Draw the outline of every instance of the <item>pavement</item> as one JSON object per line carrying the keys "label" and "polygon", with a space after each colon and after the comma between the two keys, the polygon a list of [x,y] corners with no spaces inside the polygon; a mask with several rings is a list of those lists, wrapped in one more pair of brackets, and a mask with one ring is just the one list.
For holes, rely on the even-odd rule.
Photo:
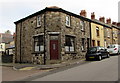
{"label": "pavement", "polygon": [[57,68],[63,67],[71,65],[73,65],[85,62],[85,59],[75,59],[77,60],[72,60],[64,62],[57,64],[41,65],[35,64],[27,64],[13,63],[1,63],[0,66],[13,67],[14,70],[34,70],[32,69],[36,70],[34,69],[41,70],[45,70]]}

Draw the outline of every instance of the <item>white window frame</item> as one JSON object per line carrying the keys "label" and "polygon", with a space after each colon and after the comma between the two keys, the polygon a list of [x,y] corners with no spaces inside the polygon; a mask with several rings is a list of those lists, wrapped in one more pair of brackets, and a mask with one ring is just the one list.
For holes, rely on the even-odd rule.
{"label": "white window frame", "polygon": [[41,15],[37,16],[37,27],[40,27],[41,25],[41,16],[39,16]]}
{"label": "white window frame", "polygon": [[81,30],[84,31],[85,29],[85,25],[84,21],[81,20],[80,23]]}
{"label": "white window frame", "polygon": [[70,27],[70,18],[71,20],[70,16],[66,16],[66,26]]}

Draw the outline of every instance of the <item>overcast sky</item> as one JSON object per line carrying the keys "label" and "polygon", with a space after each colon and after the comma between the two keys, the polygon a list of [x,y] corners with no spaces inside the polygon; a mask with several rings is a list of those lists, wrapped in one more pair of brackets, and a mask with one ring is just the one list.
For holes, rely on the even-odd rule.
{"label": "overcast sky", "polygon": [[45,7],[52,6],[57,6],[62,8],[73,13],[78,14],[79,14],[81,10],[85,9],[87,12],[87,17],[90,18],[91,13],[95,11],[96,19],[99,19],[100,16],[104,16],[106,18],[111,18],[112,20],[113,21],[118,22],[118,4],[119,0],[0,0],[0,33],[4,33],[6,30],[10,30],[12,33],[15,32],[15,26],[14,22],[27,16],[34,13],[39,11],[45,8]]}

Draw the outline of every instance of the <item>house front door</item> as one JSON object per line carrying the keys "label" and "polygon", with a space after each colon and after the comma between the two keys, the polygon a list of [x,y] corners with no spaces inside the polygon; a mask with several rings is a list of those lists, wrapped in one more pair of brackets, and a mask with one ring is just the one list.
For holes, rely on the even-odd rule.
{"label": "house front door", "polygon": [[51,60],[55,60],[58,59],[59,52],[58,51],[58,40],[50,40],[50,58]]}

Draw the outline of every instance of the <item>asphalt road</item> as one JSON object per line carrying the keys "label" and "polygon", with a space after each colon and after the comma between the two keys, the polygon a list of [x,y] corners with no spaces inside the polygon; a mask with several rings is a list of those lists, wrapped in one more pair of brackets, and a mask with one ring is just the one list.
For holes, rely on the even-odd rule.
{"label": "asphalt road", "polygon": [[118,79],[118,56],[112,56],[112,57],[105,59],[104,59],[101,61],[91,61],[85,64],[80,65],[72,68],[69,68],[63,71],[61,71],[51,74],[48,75],[43,77],[38,77],[31,81],[117,81]]}

